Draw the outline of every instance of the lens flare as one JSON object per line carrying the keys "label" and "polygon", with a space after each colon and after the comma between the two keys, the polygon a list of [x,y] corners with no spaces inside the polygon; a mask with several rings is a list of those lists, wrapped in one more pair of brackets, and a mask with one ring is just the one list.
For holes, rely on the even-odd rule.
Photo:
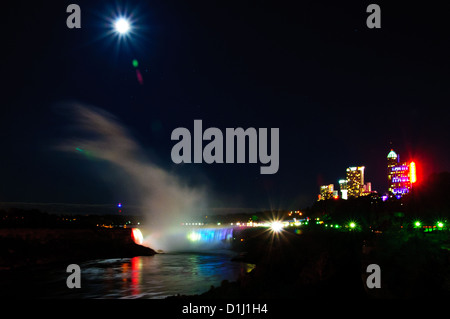
{"label": "lens flare", "polygon": [[144,84],[143,79],[143,77],[140,71],[138,70],[140,69],[136,69],[136,74],[137,80],[140,85],[143,85]]}
{"label": "lens flare", "polygon": [[277,233],[281,231],[282,231],[283,227],[283,224],[279,221],[274,221],[273,223],[272,221],[270,228],[271,226],[271,230]]}

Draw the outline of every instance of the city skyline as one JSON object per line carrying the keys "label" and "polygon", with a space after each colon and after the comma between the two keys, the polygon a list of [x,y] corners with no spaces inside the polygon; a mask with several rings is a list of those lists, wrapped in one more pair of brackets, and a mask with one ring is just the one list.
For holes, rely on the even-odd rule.
{"label": "city skyline", "polygon": [[400,156],[391,148],[387,156],[387,171],[388,189],[380,191],[372,190],[372,182],[365,182],[364,175],[366,166],[351,166],[346,169],[347,175],[346,179],[339,179],[338,183],[340,195],[334,188],[334,184],[321,185],[318,200],[328,199],[332,198],[336,199],[340,198],[345,199],[349,197],[356,197],[369,195],[373,193],[379,194],[386,198],[390,195],[395,196],[399,198],[408,193],[411,189],[413,184],[418,181],[417,175],[420,170],[414,160],[410,159],[405,162],[400,162]]}
{"label": "city skyline", "polygon": [[[450,171],[447,120],[442,111],[448,104],[449,69],[447,40],[449,32],[441,19],[410,19],[437,13],[433,10],[390,4],[383,6],[383,27],[379,30],[366,28],[366,4],[295,5],[262,4],[256,9],[249,4],[237,6],[231,3],[221,5],[205,1],[183,5],[183,10],[174,12],[171,3],[129,1],[126,5],[128,12],[134,12],[133,33],[128,37],[119,38],[111,33],[109,21],[117,9],[105,2],[93,3],[81,0],[82,24],[80,30],[66,27],[67,3],[38,5],[33,3],[25,13],[19,4],[8,6],[5,23],[16,32],[5,34],[5,43],[11,43],[2,64],[6,87],[0,127],[5,155],[0,158],[1,175],[0,202],[25,202],[97,204],[138,201],[126,175],[121,169],[90,156],[90,150],[63,153],[57,148],[61,143],[84,136],[74,129],[73,115],[65,105],[73,102],[94,106],[116,120],[142,149],[142,155],[162,169],[175,175],[186,185],[206,188],[209,196],[208,206],[225,209],[233,207],[269,209],[305,207],[315,201],[319,186],[344,178],[341,168],[365,164],[365,178],[377,190],[386,188],[384,153],[393,147],[404,156],[416,159],[425,177],[435,172]],[[171,157],[171,132],[180,127],[192,129],[195,119],[201,119],[206,127],[215,127],[225,132],[226,128],[279,128],[279,168],[275,174],[261,176],[258,163],[210,164],[175,164]],[[432,58],[424,59],[430,46],[434,46]]]}
{"label": "city skyline", "polygon": [[2,7],[2,98],[0,109],[0,296],[13,299],[158,299],[157,306],[149,311],[172,318],[188,315],[299,317],[312,300],[325,307],[332,300],[344,304],[384,299],[436,300],[450,297],[450,112],[450,29],[448,25],[449,4],[414,4],[404,1],[281,1],[141,0],[61,1],[8,1]]}
{"label": "city skyline", "polygon": [[[400,154],[395,153],[394,149],[390,149],[386,157],[388,161],[386,178],[389,180],[388,187],[384,192],[372,188],[372,183],[365,181],[364,174],[366,166],[354,166],[346,168],[347,174],[347,179],[339,179],[337,184],[339,188],[335,188],[335,183],[320,186],[320,193],[317,200],[332,199],[345,199],[377,194],[384,200],[389,195],[396,195],[391,189],[391,170],[395,165],[399,165],[399,169],[406,165],[409,167],[407,173],[409,177],[409,169],[411,164],[414,164],[414,183],[417,183],[417,166],[415,162],[400,162]],[[75,203],[30,203],[25,202],[21,203],[8,202],[6,203],[0,203],[5,208],[14,207],[28,209],[40,209],[47,210],[53,213],[80,213],[87,208],[94,214],[99,213],[107,214],[112,212],[118,207],[120,208],[119,213],[122,213],[122,203],[79,204]],[[257,208],[241,207],[209,207],[203,212],[207,213],[220,214],[248,213],[253,210],[261,210]],[[139,205],[127,205],[128,213],[134,214],[138,213],[141,208]],[[289,210],[294,209],[291,207],[279,207],[275,210]],[[312,199],[309,205],[300,208],[304,209],[315,203]],[[350,188],[354,188],[353,192],[357,192],[357,194],[347,192]],[[357,178],[357,182],[349,180]],[[390,161],[393,157],[395,164]],[[353,173],[357,173],[356,177]],[[397,196],[397,200],[401,197]]]}

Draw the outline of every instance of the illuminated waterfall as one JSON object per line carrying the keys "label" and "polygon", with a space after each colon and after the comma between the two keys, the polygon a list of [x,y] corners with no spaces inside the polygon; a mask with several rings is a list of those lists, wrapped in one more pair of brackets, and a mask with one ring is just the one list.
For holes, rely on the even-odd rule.
{"label": "illuminated waterfall", "polygon": [[187,239],[191,244],[192,247],[209,249],[214,248],[229,248],[230,245],[233,238],[233,228],[199,228],[188,231],[187,235]]}

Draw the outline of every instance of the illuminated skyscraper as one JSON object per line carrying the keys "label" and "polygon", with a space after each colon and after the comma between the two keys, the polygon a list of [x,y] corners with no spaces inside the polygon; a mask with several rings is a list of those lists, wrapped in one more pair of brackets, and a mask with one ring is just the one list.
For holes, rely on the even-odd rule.
{"label": "illuminated skyscraper", "polygon": [[411,190],[412,184],[416,182],[416,164],[413,162],[408,163],[406,162],[400,163],[400,156],[391,149],[387,157],[388,178],[389,186],[388,190],[390,194],[394,195],[398,198],[406,194]]}
{"label": "illuminated skyscraper", "polygon": [[347,179],[346,177],[347,185],[347,193],[348,197],[357,197],[361,196],[364,189],[364,171],[365,167],[363,166],[360,166],[356,167],[351,167],[347,168]]}
{"label": "illuminated skyscraper", "polygon": [[324,185],[320,186],[320,193],[318,196],[318,200],[324,200],[333,198],[335,194],[334,191],[334,184],[330,184],[328,185]]}
{"label": "illuminated skyscraper", "polygon": [[366,196],[371,194],[372,192],[372,187],[371,182],[367,182],[367,183],[363,185],[362,196]]}
{"label": "illuminated skyscraper", "polygon": [[341,198],[346,200],[347,199],[348,199],[347,181],[346,179],[345,179],[341,179],[340,181],[339,179],[339,183],[341,194]]}

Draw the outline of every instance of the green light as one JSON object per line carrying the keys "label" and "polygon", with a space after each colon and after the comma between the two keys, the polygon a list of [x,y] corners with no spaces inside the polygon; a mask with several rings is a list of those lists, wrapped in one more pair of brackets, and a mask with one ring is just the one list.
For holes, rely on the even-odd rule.
{"label": "green light", "polygon": [[138,61],[135,59],[133,59],[132,64],[136,69],[138,66]]}
{"label": "green light", "polygon": [[352,228],[355,228],[356,226],[357,225],[353,222],[352,222],[348,225]]}
{"label": "green light", "polygon": [[89,158],[92,156],[92,152],[87,150],[85,150],[81,148],[77,147],[76,149],[75,147],[75,150],[83,154]]}
{"label": "green light", "polygon": [[438,222],[437,225],[440,229],[441,228],[445,225],[441,222]]}
{"label": "green light", "polygon": [[421,225],[420,221],[415,221],[414,225],[416,226],[414,227],[420,227]]}

